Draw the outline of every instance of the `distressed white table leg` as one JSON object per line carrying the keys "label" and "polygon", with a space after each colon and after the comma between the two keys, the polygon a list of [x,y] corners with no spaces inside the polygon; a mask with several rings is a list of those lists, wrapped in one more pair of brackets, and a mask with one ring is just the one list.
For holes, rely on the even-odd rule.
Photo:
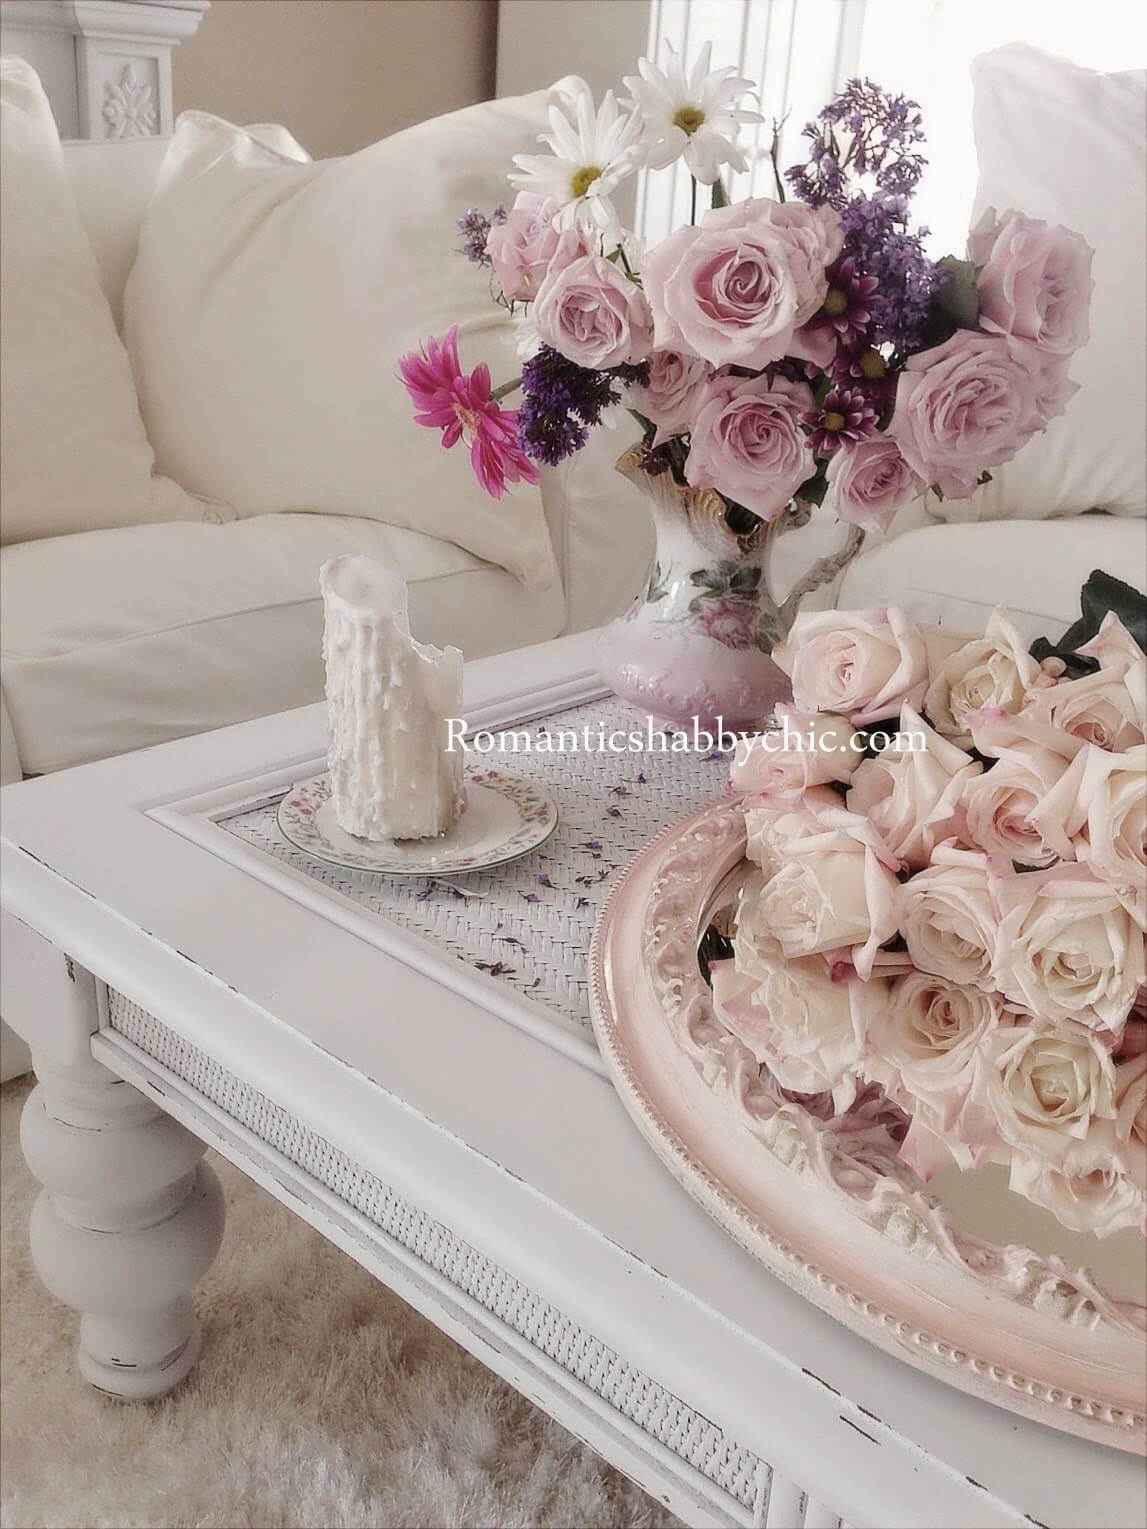
{"label": "distressed white table leg", "polygon": [[223,1194],[214,1172],[200,1161],[205,1146],[143,1095],[87,1056],[65,1065],[45,1061],[33,1051],[39,1083],[26,1102],[21,1124],[21,1143],[30,1170],[43,1186],[30,1222],[33,1263],[50,1293],[81,1313],[79,1367],[86,1379],[103,1391],[134,1401],[159,1397],[183,1380],[199,1356],[203,1337],[187,1292],[209,1265],[220,1243],[223,1224]]}

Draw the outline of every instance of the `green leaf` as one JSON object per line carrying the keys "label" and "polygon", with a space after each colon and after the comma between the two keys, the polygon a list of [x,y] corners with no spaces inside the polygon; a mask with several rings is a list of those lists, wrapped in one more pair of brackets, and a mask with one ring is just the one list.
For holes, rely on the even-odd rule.
{"label": "green leaf", "polygon": [[815,476],[805,481],[796,491],[794,497],[798,500],[816,506],[822,505],[828,486],[825,474],[825,463],[821,463]]}
{"label": "green leaf", "polygon": [[938,267],[946,273],[947,278],[937,290],[934,299],[934,306],[957,327],[972,329],[978,325],[979,301],[976,283],[976,268],[973,262],[953,256],[946,256],[937,262]]}
{"label": "green leaf", "polygon": [[717,209],[729,206],[729,200],[724,188],[722,180],[718,177],[712,184],[711,193],[711,208]]}
{"label": "green leaf", "polygon": [[711,591],[720,591],[724,589],[726,581],[719,573],[712,569],[703,568],[691,572],[690,579],[695,586],[700,586]]}
{"label": "green leaf", "polygon": [[1080,598],[1081,617],[1069,627],[1056,644],[1043,637],[1032,643],[1031,654],[1039,660],[1049,657],[1058,657],[1066,663],[1070,673],[1077,674],[1091,671],[1098,666],[1093,659],[1078,654],[1077,650],[1097,634],[1108,612],[1115,614],[1141,649],[1147,652],[1147,597],[1129,584],[1101,570],[1094,570],[1083,585]]}

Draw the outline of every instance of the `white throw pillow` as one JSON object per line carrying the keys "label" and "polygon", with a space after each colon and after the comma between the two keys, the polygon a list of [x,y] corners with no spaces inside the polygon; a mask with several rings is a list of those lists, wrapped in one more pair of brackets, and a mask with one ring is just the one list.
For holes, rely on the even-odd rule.
{"label": "white throw pillow", "polygon": [[547,587],[555,566],[538,489],[523,486],[496,502],[474,480],[465,445],[444,452],[438,432],[417,426],[396,366],[399,355],[458,323],[464,367],[487,361],[497,383],[519,371],[507,315],[491,301],[487,274],[460,255],[455,219],[470,206],[488,210],[511,195],[506,180],[513,153],[533,147],[557,90],[473,106],[418,125],[344,158],[304,163],[260,129],[244,130],[197,111],[181,116],[147,214],[125,300],[125,327],[148,429],[162,467],[194,489],[227,502],[242,516],[286,510],[367,516],[445,539],[516,574],[533,588]]}
{"label": "white throw pillow", "polygon": [[75,207],[48,101],[34,71],[21,59],[0,59],[0,505],[0,539],[3,543],[146,522],[207,518],[208,510],[171,481],[153,475],[154,457],[140,416],[130,364],[98,278],[96,263]]}
{"label": "white throw pillow", "polygon": [[1142,427],[1147,407],[1147,307],[1144,284],[1147,160],[1144,120],[1147,103],[1147,73],[1141,70],[1106,75],[1016,43],[978,57],[973,63],[974,123],[980,174],[972,223],[990,206],[1013,209],[1079,231],[1094,248],[1090,343],[1074,356],[1070,374],[1081,386],[1063,413],[1008,464],[993,471],[993,481],[967,501],[928,502],[934,514],[949,521],[1068,515],[1096,508],[1129,515],[1147,515],[1147,454]]}

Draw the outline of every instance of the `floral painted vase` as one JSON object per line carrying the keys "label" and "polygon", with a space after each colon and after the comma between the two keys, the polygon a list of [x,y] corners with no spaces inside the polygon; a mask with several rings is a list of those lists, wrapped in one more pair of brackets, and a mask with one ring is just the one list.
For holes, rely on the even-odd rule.
{"label": "floral painted vase", "polygon": [[713,729],[721,723],[731,730],[758,725],[790,692],[788,679],[769,656],[788,626],[769,589],[767,563],[778,528],[727,504],[716,492],[679,485],[669,470],[651,474],[645,449],[637,444],[620,457],[616,468],[649,496],[656,529],[656,559],[644,590],[623,615],[604,628],[597,642],[596,664],[603,681],[617,694],[664,725]]}

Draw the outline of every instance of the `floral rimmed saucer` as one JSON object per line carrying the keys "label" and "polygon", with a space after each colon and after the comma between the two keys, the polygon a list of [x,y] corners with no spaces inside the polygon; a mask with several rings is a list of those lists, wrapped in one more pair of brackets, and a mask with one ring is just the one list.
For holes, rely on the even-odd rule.
{"label": "floral rimmed saucer", "polygon": [[280,802],[276,818],[279,830],[290,843],[312,856],[348,869],[403,876],[445,876],[503,865],[537,848],[551,836],[558,823],[557,807],[549,793],[537,783],[489,768],[466,770],[467,807],[450,832],[437,838],[397,841],[360,839],[343,831],[336,819],[328,774],[295,785]]}

